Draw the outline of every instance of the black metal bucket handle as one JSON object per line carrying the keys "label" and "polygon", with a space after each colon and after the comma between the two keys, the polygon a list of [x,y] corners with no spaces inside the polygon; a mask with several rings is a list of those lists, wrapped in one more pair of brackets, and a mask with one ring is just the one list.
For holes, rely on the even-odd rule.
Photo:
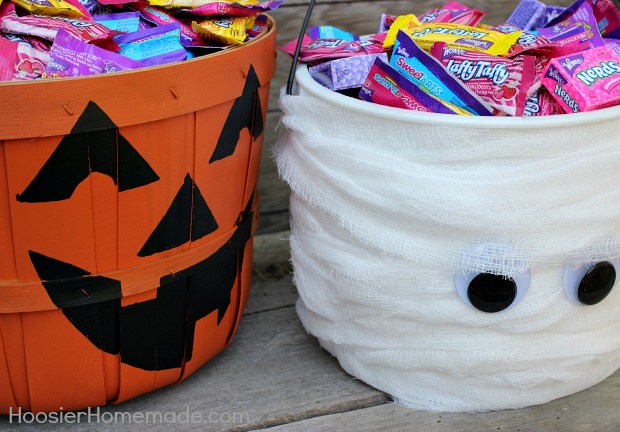
{"label": "black metal bucket handle", "polygon": [[301,28],[300,34],[297,42],[292,64],[290,70],[288,79],[287,84],[286,94],[291,95],[294,81],[294,77],[302,44],[303,37],[305,34],[312,11],[314,6],[315,0],[310,0],[307,12]]}

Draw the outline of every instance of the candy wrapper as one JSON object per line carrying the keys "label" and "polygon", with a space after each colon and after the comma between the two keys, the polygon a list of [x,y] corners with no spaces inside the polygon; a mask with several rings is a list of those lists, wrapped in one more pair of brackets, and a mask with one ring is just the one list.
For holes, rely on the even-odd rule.
{"label": "candy wrapper", "polygon": [[[566,35],[565,39],[559,38],[552,41],[546,37],[529,33],[524,31],[519,38],[516,43],[511,46],[505,57],[514,57],[518,55],[523,54],[542,56],[549,58],[559,57],[573,53],[582,51],[590,48],[590,43],[585,33],[580,33],[572,35]],[[503,26],[495,27],[501,29]]]}
{"label": "candy wrapper", "polygon": [[447,23],[460,24],[470,26],[476,26],[482,18],[487,12],[475,9],[454,1],[449,1],[441,8],[433,9],[417,17],[420,23]]}
{"label": "candy wrapper", "polygon": [[338,39],[345,40],[351,42],[361,39],[358,36],[350,33],[333,26],[313,26],[309,28],[309,35],[311,39]]}
{"label": "candy wrapper", "polygon": [[550,60],[542,80],[543,84],[565,111],[574,113],[594,110],[620,104],[620,58],[610,47],[605,46]]}
{"label": "candy wrapper", "polygon": [[562,21],[557,22],[553,25],[549,25],[538,29],[538,33],[542,36],[546,37],[551,40],[565,40],[578,34],[583,34],[582,38],[588,40],[591,48],[603,46],[604,42],[598,29],[598,25],[591,5],[587,2],[583,2],[578,8],[574,10],[572,14]]}
{"label": "candy wrapper", "polygon": [[390,61],[392,67],[427,93],[462,109],[473,115],[487,116],[492,114],[492,108],[460,81],[449,73],[441,63],[419,47],[411,38],[402,31],[398,33]]}
{"label": "candy wrapper", "polygon": [[563,110],[554,98],[545,88],[541,88],[532,95],[526,102],[525,108],[523,116],[533,117],[534,116],[546,116],[560,114],[564,114]]}
{"label": "candy wrapper", "polygon": [[181,33],[180,38],[181,44],[186,47],[206,47],[211,48],[213,44],[209,43],[190,27],[192,26],[181,22],[175,17],[163,10],[149,5],[145,3],[138,2],[133,4],[130,6],[138,11],[143,19],[157,26],[162,26],[177,23],[179,24]]}
{"label": "candy wrapper", "polygon": [[313,79],[331,90],[343,90],[351,88],[358,88],[363,85],[369,72],[377,57],[388,63],[388,58],[386,53],[379,54],[371,54],[333,60],[309,67],[309,72]]}
{"label": "candy wrapper", "polygon": [[600,35],[605,37],[620,38],[620,12],[612,0],[577,0],[556,17],[547,23],[544,27],[551,27],[571,19],[574,14],[586,4],[591,5]]}
{"label": "candy wrapper", "polygon": [[83,17],[85,16],[90,17],[90,15],[79,2],[72,2],[65,0],[10,0],[35,15],[42,15],[59,16],[73,18]]}
{"label": "candy wrapper", "polygon": [[62,29],[60,29],[52,46],[49,55],[49,61],[42,75],[43,79],[71,77],[107,73],[144,67],[144,64],[128,58],[122,55],[116,54],[102,49],[94,45],[86,43],[74,37],[69,33]]}
{"label": "candy wrapper", "polygon": [[484,52],[493,55],[505,55],[513,44],[517,41],[522,31],[506,34],[493,30],[447,23],[431,23],[416,25],[417,20],[414,15],[398,17],[388,32],[383,47],[387,48],[393,45],[399,30],[405,31],[422,49],[428,50],[436,42],[446,42],[450,47]]}
{"label": "candy wrapper", "polygon": [[187,52],[180,42],[180,26],[177,22],[167,25],[153,28],[141,31],[121,35],[114,38],[115,42],[120,46],[120,54],[150,66],[186,60],[187,56]]}
{"label": "candy wrapper", "polygon": [[49,53],[44,50],[40,50],[35,48],[30,44],[24,41],[20,42],[14,41],[4,38],[0,38],[0,81],[21,80],[35,79],[41,76],[49,60]]}
{"label": "candy wrapper", "polygon": [[58,30],[62,29],[79,39],[86,42],[93,42],[102,41],[111,38],[113,34],[111,30],[101,24],[91,21],[80,20],[60,17],[50,17],[34,15],[29,15],[17,16],[13,2],[0,4],[0,31],[8,33],[37,36],[47,40],[54,41]]}
{"label": "candy wrapper", "polygon": [[519,4],[506,21],[508,23],[513,25],[522,30],[531,30],[536,28],[545,23],[543,23],[546,11],[546,7],[544,3],[536,0],[521,0]]}
{"label": "candy wrapper", "polygon": [[442,43],[437,43],[431,50],[432,55],[439,59],[450,73],[458,78],[487,103],[494,108],[511,116],[521,116],[524,110],[528,91],[534,82],[535,74],[534,63],[535,57],[524,55],[511,59],[475,52],[450,48]]}
{"label": "candy wrapper", "polygon": [[94,20],[112,30],[115,30],[122,33],[127,33],[134,32],[139,30],[140,12],[121,12],[123,13],[106,14],[94,15]]}
{"label": "candy wrapper", "polygon": [[432,112],[448,114],[467,113],[457,109],[453,109],[426,93],[387,64],[380,59],[376,59],[358,96],[363,100],[383,105],[402,108],[422,112]]}
{"label": "candy wrapper", "polygon": [[[350,57],[358,55],[377,53],[368,51],[366,47],[379,46],[371,41],[355,41],[351,42],[340,39],[319,39],[313,40],[309,37],[304,35],[302,42],[302,46],[299,55],[299,60],[303,62],[310,62],[320,60],[326,60]],[[279,48],[292,56],[294,55],[297,42],[297,39]],[[382,51],[384,48],[378,48]]]}
{"label": "candy wrapper", "polygon": [[200,16],[211,17],[251,17],[275,9],[283,3],[279,0],[275,1],[259,2],[255,0],[242,0],[232,1],[210,0],[148,0],[152,6],[159,6],[168,8],[191,9],[191,14]]}
{"label": "candy wrapper", "polygon": [[199,22],[192,22],[192,29],[201,35],[203,38],[227,45],[239,45],[246,41],[247,34],[246,29],[253,27],[255,17],[241,17],[237,18],[226,18],[211,20],[207,20]]}

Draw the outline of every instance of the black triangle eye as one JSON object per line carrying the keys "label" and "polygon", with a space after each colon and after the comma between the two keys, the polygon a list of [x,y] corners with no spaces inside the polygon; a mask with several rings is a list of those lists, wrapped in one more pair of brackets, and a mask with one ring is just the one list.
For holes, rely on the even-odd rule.
{"label": "black triangle eye", "polygon": [[565,270],[564,279],[565,290],[569,298],[575,303],[586,305],[594,305],[604,300],[611,291],[616,281],[616,266],[611,261],[601,261],[594,264],[584,264],[577,266],[567,266]]}
{"label": "black triangle eye", "polygon": [[461,299],[468,305],[482,312],[489,313],[494,313],[503,311],[518,303],[523,297],[529,287],[530,281],[530,272],[513,277],[484,272],[482,273],[473,273],[466,276],[457,275],[455,278],[455,283],[457,291]]}

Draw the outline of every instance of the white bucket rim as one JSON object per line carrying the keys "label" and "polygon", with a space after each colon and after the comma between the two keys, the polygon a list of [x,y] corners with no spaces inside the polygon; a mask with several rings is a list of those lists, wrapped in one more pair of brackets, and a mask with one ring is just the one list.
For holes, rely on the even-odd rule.
{"label": "white bucket rim", "polygon": [[466,116],[435,113],[423,113],[392,107],[375,104],[343,95],[328,89],[315,81],[309,73],[307,65],[300,65],[295,71],[295,80],[301,94],[307,94],[348,110],[387,120],[392,120],[431,125],[478,129],[540,129],[575,126],[603,122],[620,118],[620,105],[593,111],[549,116],[539,116],[535,117],[523,116],[519,117],[501,116]]}

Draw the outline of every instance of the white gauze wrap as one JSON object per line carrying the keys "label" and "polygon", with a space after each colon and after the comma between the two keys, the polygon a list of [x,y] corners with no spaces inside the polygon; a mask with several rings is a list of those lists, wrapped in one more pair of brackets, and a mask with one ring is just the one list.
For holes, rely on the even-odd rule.
{"label": "white gauze wrap", "polygon": [[[291,249],[295,283],[300,295],[296,310],[305,328],[334,356],[348,373],[391,395],[398,404],[418,409],[444,411],[481,411],[537,405],[579,391],[604,380],[620,367],[620,289],[616,286],[601,303],[590,306],[572,303],[565,294],[564,266],[619,258],[620,254],[620,109],[603,110],[606,117],[591,113],[539,118],[477,118],[412,112],[365,103],[332,92],[315,89],[302,95],[281,95],[282,123],[287,129],[273,148],[280,175],[291,186]],[[455,275],[482,272],[513,276],[531,272],[530,288],[518,304],[498,313],[485,313],[463,303],[455,288]]]}

